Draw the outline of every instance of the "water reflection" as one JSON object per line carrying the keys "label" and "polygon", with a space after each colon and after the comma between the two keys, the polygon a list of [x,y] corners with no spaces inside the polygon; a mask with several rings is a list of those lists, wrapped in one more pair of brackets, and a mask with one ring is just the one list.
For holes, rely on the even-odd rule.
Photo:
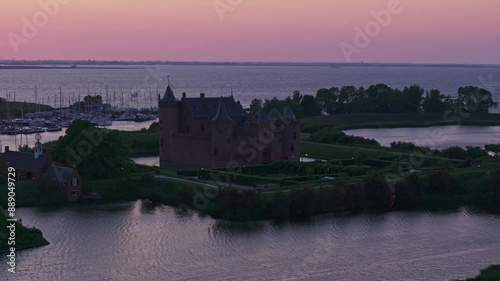
{"label": "water reflection", "polygon": [[483,146],[486,144],[498,144],[500,137],[500,126],[484,126],[480,127],[470,126],[437,126],[428,128],[394,128],[372,129],[364,129],[346,130],[345,133],[349,135],[361,136],[367,138],[372,138],[376,140],[383,146],[389,147],[391,142],[397,141],[412,142],[419,146],[426,146],[435,149],[442,149],[454,146]]}
{"label": "water reflection", "polygon": [[[305,280],[397,280],[440,280],[462,279],[476,274],[478,270],[500,260],[500,238],[496,233],[500,232],[500,216],[464,208],[454,212],[409,212],[360,214],[355,216],[347,216],[343,214],[321,215],[308,220],[289,222],[264,221],[243,223],[215,220],[190,209],[174,208],[155,204],[147,200],[124,203],[78,205],[61,208],[22,208],[17,212],[27,226],[35,226],[41,229],[52,244],[45,247],[19,252],[19,273],[15,280],[246,280],[280,280],[284,277]],[[0,262],[4,262],[5,257],[0,257]]]}

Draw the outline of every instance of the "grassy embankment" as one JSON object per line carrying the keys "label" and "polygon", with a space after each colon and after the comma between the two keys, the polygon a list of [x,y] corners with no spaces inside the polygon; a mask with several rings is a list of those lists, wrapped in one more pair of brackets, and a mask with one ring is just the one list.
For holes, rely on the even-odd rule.
{"label": "grassy embankment", "polygon": [[[21,117],[23,112],[25,113],[23,114],[36,112],[36,110],[37,104],[33,103],[25,102],[18,102],[8,101],[8,107],[6,102],[0,102],[0,117],[2,118],[6,118],[4,117],[9,116],[7,108],[11,109],[10,110],[10,114],[11,118],[16,118]],[[38,107],[39,111],[48,111],[53,110],[53,108],[47,105],[45,105],[39,104]]]}
{"label": "grassy embankment", "polygon": [[470,278],[464,281],[496,281],[500,280],[500,265],[493,265],[485,269],[481,270],[480,275],[479,275],[474,278]]}
{"label": "grassy embankment", "polygon": [[15,234],[15,245],[8,245],[7,241],[9,237],[10,232],[7,226],[11,222],[7,222],[8,216],[4,213],[3,209],[0,209],[0,252],[7,252],[11,247],[15,247],[17,250],[36,247],[48,245],[49,243],[43,236],[40,230],[33,228],[28,228],[24,226],[19,222],[16,223]]}

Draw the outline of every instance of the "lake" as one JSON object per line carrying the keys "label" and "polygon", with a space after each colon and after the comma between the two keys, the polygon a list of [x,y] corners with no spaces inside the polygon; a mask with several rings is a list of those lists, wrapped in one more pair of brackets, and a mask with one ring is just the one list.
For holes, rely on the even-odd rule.
{"label": "lake", "polygon": [[376,139],[382,146],[390,146],[390,142],[397,141],[412,142],[419,146],[425,146],[437,149],[442,149],[454,146],[459,146],[463,147],[470,146],[483,146],[486,144],[500,144],[500,126],[486,126],[482,127],[470,126],[437,126],[426,128],[396,128],[364,129],[344,130],[346,134]]}
{"label": "lake", "polygon": [[[475,276],[482,268],[500,261],[500,215],[475,213],[466,209],[450,212],[401,212],[348,216],[330,215],[318,216],[304,222],[274,223],[270,221],[239,223],[216,220],[193,211],[181,211],[165,206],[157,206],[141,201],[136,202],[81,205],[57,208],[21,208],[17,212],[24,224],[41,229],[51,245],[18,252],[18,271],[15,278],[0,270],[0,280],[38,280],[167,280],[171,281],[190,280],[350,280],[369,281],[386,280],[441,281]],[[5,265],[6,257],[1,255],[0,263]]]}
{"label": "lake", "polygon": [[[285,98],[297,90],[304,94],[315,94],[319,88],[340,87],[346,85],[362,86],[366,87],[373,84],[384,83],[392,87],[402,88],[416,83],[429,90],[433,88],[441,90],[444,94],[456,95],[458,87],[470,85],[486,88],[492,92],[495,100],[500,100],[500,68],[427,67],[423,66],[401,67],[344,67],[334,68],[327,66],[240,66],[162,65],[158,67],[133,65],[134,69],[127,68],[99,69],[0,69],[0,87],[3,94],[8,91],[12,100],[15,95],[17,101],[35,101],[34,88],[36,84],[38,91],[38,100],[50,105],[59,105],[59,88],[62,87],[64,100],[62,104],[68,104],[69,98],[74,96],[74,102],[88,94],[101,94],[106,102],[106,85],[108,89],[108,97],[107,101],[118,106],[156,106],[156,92],[164,93],[166,87],[168,74],[178,99],[185,91],[188,97],[198,96],[202,92],[209,96],[220,96],[221,90],[225,95],[229,95],[232,87],[236,99],[246,106],[255,98]],[[130,99],[132,92],[139,92],[139,98]],[[122,91],[124,98],[122,102]]]}

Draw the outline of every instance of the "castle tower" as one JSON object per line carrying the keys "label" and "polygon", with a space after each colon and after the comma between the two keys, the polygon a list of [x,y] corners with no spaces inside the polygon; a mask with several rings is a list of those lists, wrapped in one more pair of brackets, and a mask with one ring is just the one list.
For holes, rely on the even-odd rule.
{"label": "castle tower", "polygon": [[212,123],[212,167],[223,167],[227,165],[230,160],[231,162],[233,155],[233,142],[232,138],[233,134],[233,121],[228,114],[227,109],[224,102],[222,95],[215,115],[211,121]]}
{"label": "castle tower", "polygon": [[159,141],[160,151],[160,163],[163,161],[170,161],[170,156],[173,145],[173,141],[172,137],[178,134],[179,128],[179,102],[175,97],[172,89],[169,83],[166,90],[164,95],[159,101],[159,115],[160,137]]}
{"label": "castle tower", "polygon": [[288,106],[284,108],[283,116],[286,121],[284,123],[285,126],[283,132],[283,139],[282,158],[289,160],[293,160],[300,161],[300,123],[297,119],[291,108]]}

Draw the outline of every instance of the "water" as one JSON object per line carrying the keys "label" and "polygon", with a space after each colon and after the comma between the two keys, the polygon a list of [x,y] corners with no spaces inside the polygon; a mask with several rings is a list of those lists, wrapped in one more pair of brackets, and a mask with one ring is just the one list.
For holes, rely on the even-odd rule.
{"label": "water", "polygon": [[[467,85],[480,86],[494,92],[495,99],[500,100],[500,68],[403,67],[346,67],[334,68],[326,66],[169,66],[163,65],[158,68],[145,66],[141,69],[0,69],[0,83],[2,91],[10,91],[12,100],[15,94],[17,101],[35,101],[34,86],[38,87],[38,100],[53,105],[59,105],[59,87],[63,88],[64,104],[75,95],[75,102],[80,94],[82,99],[87,93],[101,94],[106,101],[105,90],[108,85],[108,101],[113,104],[113,94],[115,98],[114,104],[119,106],[148,107],[156,104],[156,91],[163,93],[166,87],[168,73],[178,99],[183,91],[189,96],[198,96],[202,91],[208,96],[219,96],[222,88],[224,94],[228,95],[233,87],[235,98],[241,101],[243,105],[248,105],[254,97],[262,99],[275,97],[284,98],[298,90],[305,94],[315,94],[318,89],[324,87],[351,85],[366,87],[373,84],[383,83],[400,88],[414,84],[422,85],[425,89],[437,88],[446,94],[455,95],[458,87]],[[139,92],[140,99],[130,99],[131,92]],[[121,101],[122,90],[124,94],[124,102]]]}
{"label": "water", "polygon": [[390,142],[397,141],[412,142],[420,146],[425,146],[437,149],[442,149],[454,146],[459,146],[463,147],[470,146],[478,146],[482,147],[486,144],[500,144],[500,126],[487,126],[483,127],[467,126],[437,126],[428,128],[412,128],[370,129],[362,129],[348,130],[344,131],[346,134],[360,136],[367,138],[372,138],[376,140],[383,146],[390,146]]}
{"label": "water", "polygon": [[[346,217],[330,215],[316,217],[306,222],[277,224],[269,221],[246,223],[234,223],[212,219],[191,211],[183,212],[164,206],[154,206],[141,201],[137,202],[65,207],[56,209],[34,208],[21,208],[16,212],[25,224],[41,229],[51,245],[18,252],[18,274],[9,280],[154,280],[316,280],[353,280],[366,281],[389,280],[439,281],[475,276],[480,269],[500,261],[500,216],[494,215],[473,213],[465,209],[447,213],[421,212],[402,212],[382,214],[367,214]],[[1,270],[0,279],[5,280],[6,271]],[[5,264],[6,257],[1,255],[0,264]]]}
{"label": "water", "polygon": [[[133,161],[138,164],[148,166],[159,166],[160,164],[159,165],[160,159],[159,161],[159,156],[149,156],[145,157],[138,157],[132,158]],[[323,160],[315,158],[307,157],[300,157],[300,161],[303,162],[310,162],[321,161]]]}

